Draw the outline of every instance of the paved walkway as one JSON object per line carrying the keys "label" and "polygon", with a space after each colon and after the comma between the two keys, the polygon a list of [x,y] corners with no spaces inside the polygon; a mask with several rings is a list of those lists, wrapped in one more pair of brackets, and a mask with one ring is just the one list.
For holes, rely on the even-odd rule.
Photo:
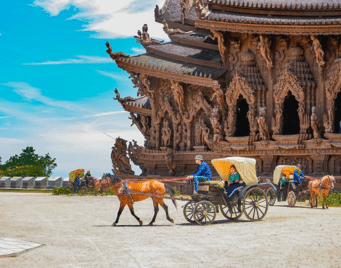
{"label": "paved walkway", "polygon": [[44,244],[33,243],[35,242],[30,242],[12,238],[0,237],[0,258],[5,257],[11,257],[25,252],[32,249],[42,246]]}

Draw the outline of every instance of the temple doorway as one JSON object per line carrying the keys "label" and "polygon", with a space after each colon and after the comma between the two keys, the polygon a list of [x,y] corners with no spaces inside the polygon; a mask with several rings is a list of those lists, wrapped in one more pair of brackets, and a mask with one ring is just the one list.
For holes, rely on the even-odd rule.
{"label": "temple doorway", "polygon": [[338,94],[336,99],[335,100],[335,112],[334,123],[334,127],[335,133],[341,133],[340,130],[341,112],[341,90]]}
{"label": "temple doorway", "polygon": [[249,110],[249,106],[245,98],[242,97],[242,95],[240,95],[237,101],[237,115],[236,130],[235,135],[236,137],[249,136],[250,132],[250,126],[247,114]]}
{"label": "temple doorway", "polygon": [[299,104],[295,97],[292,94],[290,90],[284,100],[283,117],[283,132],[282,130],[283,135],[288,135],[299,134],[300,130],[300,122],[299,118],[298,111]]}

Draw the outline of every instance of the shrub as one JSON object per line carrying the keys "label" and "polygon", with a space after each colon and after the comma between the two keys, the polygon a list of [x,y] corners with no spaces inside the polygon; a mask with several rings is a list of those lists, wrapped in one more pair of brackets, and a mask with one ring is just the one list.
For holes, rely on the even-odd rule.
{"label": "shrub", "polygon": [[[341,207],[341,197],[339,193],[337,192],[330,192],[327,197],[326,199],[328,206],[333,207]],[[321,205],[322,207],[323,198],[321,194],[318,199],[318,205]]]}
{"label": "shrub", "polygon": [[61,188],[54,188],[52,192],[53,195],[57,195],[70,194],[72,193],[72,189],[64,187],[59,187]]}

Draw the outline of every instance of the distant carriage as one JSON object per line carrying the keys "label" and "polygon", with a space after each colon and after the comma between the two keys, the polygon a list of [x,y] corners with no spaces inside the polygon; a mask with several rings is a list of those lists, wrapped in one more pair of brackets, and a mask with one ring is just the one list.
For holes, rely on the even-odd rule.
{"label": "distant carriage", "polygon": [[[213,159],[212,163],[222,180],[220,181],[211,181],[199,182],[198,193],[200,194],[191,196],[191,200],[185,204],[183,211],[185,219],[191,223],[196,223],[202,225],[210,224],[215,220],[217,212],[221,212],[226,219],[235,220],[241,217],[243,212],[250,221],[255,221],[263,219],[267,213],[269,204],[266,192],[258,186],[263,185],[271,184],[270,182],[264,183],[258,183],[258,179],[256,175],[256,160],[252,158],[238,157],[226,157],[228,158]],[[229,190],[224,181],[228,180],[231,165],[235,166],[244,183],[243,187],[233,193],[227,193]]]}

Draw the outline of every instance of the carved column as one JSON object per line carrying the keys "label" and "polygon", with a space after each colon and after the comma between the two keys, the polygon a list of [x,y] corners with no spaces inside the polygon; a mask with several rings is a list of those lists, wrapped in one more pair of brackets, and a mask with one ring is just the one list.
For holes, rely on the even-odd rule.
{"label": "carved column", "polygon": [[262,155],[260,157],[262,161],[262,175],[264,175],[271,176],[274,169],[275,169],[276,163],[276,156],[268,155]]}
{"label": "carved column", "polygon": [[327,155],[315,154],[310,156],[313,161],[313,174],[316,176],[322,176],[328,173],[328,162],[329,156]]}
{"label": "carved column", "polygon": [[156,124],[156,141],[155,139],[156,145],[156,150],[159,150],[160,148],[160,126],[161,128],[160,124]]}

